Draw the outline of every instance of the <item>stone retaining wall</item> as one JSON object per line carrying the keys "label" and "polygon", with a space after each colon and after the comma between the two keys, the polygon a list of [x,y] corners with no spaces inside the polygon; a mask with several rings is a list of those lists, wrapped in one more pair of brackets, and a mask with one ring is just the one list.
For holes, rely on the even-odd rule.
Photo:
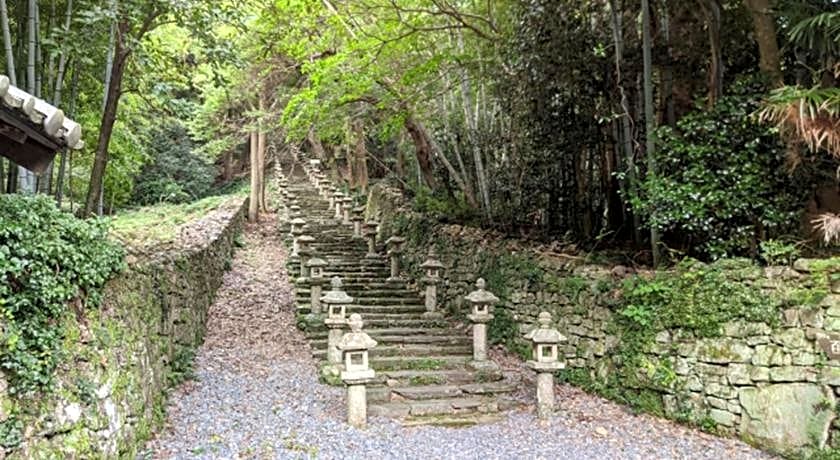
{"label": "stone retaining wall", "polygon": [[234,250],[236,236],[242,229],[247,199],[236,197],[184,230],[194,229],[188,242],[167,252],[140,258],[130,258],[129,269],[106,285],[101,308],[75,312],[66,318],[69,334],[61,350],[64,356],[55,375],[53,390],[48,393],[13,400],[4,392],[0,394],[0,420],[7,426],[17,426],[21,435],[16,437],[5,432],[6,450],[0,450],[1,458],[134,458],[154,428],[162,423],[166,389],[189,372],[194,349],[202,342],[208,309],[227,269]]}
{"label": "stone retaining wall", "polygon": [[[414,280],[422,276],[418,267],[432,245],[446,267],[438,301],[453,316],[462,318],[468,308],[462,298],[471,290],[477,277],[487,277],[488,289],[503,298],[490,329],[490,336],[514,335],[507,346],[521,353],[529,349],[521,336],[536,325],[536,315],[543,310],[551,312],[561,332],[569,339],[564,350],[568,369],[558,374],[575,383],[580,383],[607,396],[615,396],[617,387],[633,387],[645,408],[662,415],[740,437],[763,448],[786,453],[800,453],[840,445],[837,396],[840,392],[840,362],[830,359],[819,344],[840,332],[840,282],[824,292],[815,303],[778,308],[778,320],[771,323],[737,321],[724,324],[719,337],[701,338],[682,330],[660,331],[635,363],[633,381],[616,381],[624,364],[619,353],[623,334],[615,319],[623,306],[621,286],[629,270],[582,264],[578,258],[552,253],[550,249],[468,227],[435,224],[405,211],[386,211],[383,217],[383,236],[396,232],[407,238],[404,266]],[[791,267],[753,267],[749,270],[732,271],[737,282],[749,284],[766,293],[811,287],[813,265],[803,260]],[[369,201],[372,208],[386,208],[380,203],[391,199],[373,195]]]}

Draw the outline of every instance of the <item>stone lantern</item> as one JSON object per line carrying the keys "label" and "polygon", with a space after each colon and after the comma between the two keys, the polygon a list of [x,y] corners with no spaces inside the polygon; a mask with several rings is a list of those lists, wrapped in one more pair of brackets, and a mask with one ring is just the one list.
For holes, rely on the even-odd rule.
{"label": "stone lantern", "polygon": [[334,208],[335,213],[334,216],[335,219],[340,219],[343,217],[342,208],[344,195],[341,191],[337,191],[333,193]]}
{"label": "stone lantern", "polygon": [[301,207],[297,204],[293,204],[297,202],[295,201],[290,201],[289,212],[289,216],[294,219],[296,218],[300,218],[302,214],[301,213]]}
{"label": "stone lantern", "polygon": [[290,235],[294,235],[297,231],[302,230],[303,226],[307,223],[306,222],[305,220],[299,217],[294,217],[296,218],[291,219],[289,223],[290,223]]}
{"label": "stone lantern", "polygon": [[342,200],[342,224],[347,225],[351,225],[350,215],[353,201],[353,198],[349,196],[345,196]]}
{"label": "stone lantern", "polygon": [[437,317],[441,316],[437,309],[437,285],[440,281],[440,274],[444,266],[437,258],[433,247],[429,253],[428,258],[419,266],[425,270],[425,276],[419,280],[425,284],[425,303],[426,311],[423,316],[430,317]]}
{"label": "stone lantern", "polygon": [[338,190],[335,186],[329,186],[326,192],[326,196],[329,200],[329,210],[333,210],[335,202],[335,195]]}
{"label": "stone lantern", "polygon": [[390,260],[390,276],[387,280],[396,282],[403,280],[400,278],[399,259],[400,255],[402,252],[402,246],[405,242],[404,238],[397,236],[392,236],[385,242]]}
{"label": "stone lantern", "polygon": [[476,282],[476,289],[464,298],[471,304],[472,313],[467,317],[473,322],[473,366],[477,368],[496,368],[495,364],[487,359],[487,323],[492,320],[493,316],[490,310],[492,306],[499,302],[498,297],[485,290],[486,284],[484,278],[479,278]]}
{"label": "stone lantern", "polygon": [[353,313],[347,323],[351,331],[343,335],[337,347],[344,355],[344,369],[340,375],[342,380],[347,386],[347,420],[350,425],[359,428],[365,427],[367,421],[366,400],[366,389],[365,385],[373,380],[375,376],[375,371],[369,367],[369,350],[376,346],[377,342],[368,335],[362,331],[363,324],[362,317],[357,313]]}
{"label": "stone lantern", "polygon": [[538,317],[539,326],[525,336],[533,342],[533,360],[527,361],[526,365],[537,373],[537,387],[536,391],[538,410],[538,415],[541,420],[547,420],[554,410],[555,403],[554,384],[554,372],[565,368],[565,364],[559,361],[559,354],[558,349],[559,343],[567,339],[555,329],[551,327],[552,318],[548,312],[541,312]]}
{"label": "stone lantern", "polygon": [[321,298],[322,286],[325,281],[323,274],[324,267],[325,267],[329,264],[321,258],[313,257],[307,263],[309,270],[310,298],[310,307],[311,313],[317,315],[321,314]]}
{"label": "stone lantern", "polygon": [[329,195],[331,191],[329,186],[330,182],[326,177],[322,177],[320,180],[320,190],[321,196],[325,199],[329,199]]}
{"label": "stone lantern", "polygon": [[342,283],[340,278],[336,276],[331,279],[331,290],[326,293],[320,300],[326,307],[327,311],[327,315],[324,321],[327,328],[329,328],[327,350],[328,363],[337,367],[341,365],[341,352],[336,347],[342,336],[341,330],[346,323],[346,313],[347,307],[355,300],[342,289]]}
{"label": "stone lantern", "polygon": [[364,220],[364,216],[363,215],[365,208],[361,206],[352,209],[352,217],[351,219],[353,223],[353,238],[358,239],[362,238],[362,224]]}
{"label": "stone lantern", "polygon": [[378,232],[378,223],[374,221],[364,223],[363,235],[366,239],[368,248],[365,258],[371,259],[375,259],[380,256],[376,253],[375,243],[376,245],[376,239]]}
{"label": "stone lantern", "polygon": [[298,255],[300,259],[300,273],[297,282],[301,284],[304,284],[308,282],[309,274],[309,267],[308,262],[313,252],[311,245],[315,240],[315,238],[309,235],[302,235],[297,238],[298,244]]}

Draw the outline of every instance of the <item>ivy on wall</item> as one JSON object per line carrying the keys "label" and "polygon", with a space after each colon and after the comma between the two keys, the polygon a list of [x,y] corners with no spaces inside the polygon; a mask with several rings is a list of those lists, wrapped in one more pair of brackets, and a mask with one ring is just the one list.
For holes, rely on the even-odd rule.
{"label": "ivy on wall", "polygon": [[124,267],[122,248],[107,240],[107,229],[103,220],[81,220],[59,210],[48,196],[0,195],[0,314],[3,320],[0,336],[0,368],[9,375],[10,393],[14,394],[47,387],[59,359],[58,347],[65,335],[60,319],[65,315],[72,314],[71,305],[78,309],[99,305],[101,289],[107,281]]}

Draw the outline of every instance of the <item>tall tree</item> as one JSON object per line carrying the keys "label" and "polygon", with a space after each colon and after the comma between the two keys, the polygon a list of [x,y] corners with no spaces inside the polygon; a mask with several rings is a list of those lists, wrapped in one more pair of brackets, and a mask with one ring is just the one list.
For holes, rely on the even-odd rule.
{"label": "tall tree", "polygon": [[122,91],[123,80],[128,60],[135,48],[147,33],[159,25],[159,20],[167,11],[166,2],[152,1],[152,2],[136,4],[127,2],[118,5],[114,38],[113,64],[110,69],[104,108],[101,119],[100,128],[86,201],[83,211],[83,215],[92,215],[101,199],[105,172],[109,157],[108,152]]}
{"label": "tall tree", "polygon": [[774,18],[772,14],[772,0],[743,0],[753,19],[755,38],[759,48],[760,59],[759,64],[760,69],[769,77],[774,86],[782,86],[784,83],[781,68],[781,59],[777,39],[776,26]]}
{"label": "tall tree", "polygon": [[[653,91],[652,60],[652,48],[650,9],[649,0],[642,0],[642,19],[643,47],[644,105],[646,139],[645,148],[646,152],[647,174],[652,177],[656,175],[655,146],[655,125]],[[654,267],[658,266],[660,261],[660,243],[659,232],[655,225],[651,225],[650,233]]]}

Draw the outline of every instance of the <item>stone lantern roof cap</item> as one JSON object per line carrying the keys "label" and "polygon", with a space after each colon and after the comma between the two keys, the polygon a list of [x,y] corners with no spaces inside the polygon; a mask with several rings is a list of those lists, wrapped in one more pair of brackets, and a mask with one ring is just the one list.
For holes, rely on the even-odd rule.
{"label": "stone lantern roof cap", "polygon": [[320,258],[315,257],[306,262],[306,266],[311,268],[314,267],[324,267],[328,266],[328,262]]}
{"label": "stone lantern roof cap", "polygon": [[428,259],[423,262],[420,266],[422,268],[444,268],[444,266],[440,261],[435,258],[433,254],[430,254]]}
{"label": "stone lantern roof cap", "polygon": [[477,290],[473,291],[469,295],[465,296],[465,299],[473,303],[480,304],[494,304],[499,302],[499,298],[484,289],[486,285],[484,278],[479,278],[476,283]]}
{"label": "stone lantern roof cap", "polygon": [[351,332],[344,334],[336,347],[343,351],[360,351],[367,350],[376,346],[377,342],[366,333],[362,331],[363,322],[361,316],[357,313],[353,313],[350,317],[347,323],[351,330]]}
{"label": "stone lantern roof cap", "polygon": [[551,321],[551,315],[547,312],[544,311],[539,314],[538,318],[539,326],[527,334],[525,337],[526,338],[538,344],[556,344],[566,340],[566,337],[561,334],[554,328],[550,327]]}
{"label": "stone lantern roof cap", "polygon": [[298,225],[302,225],[306,224],[306,222],[303,218],[297,217],[299,218],[292,219],[291,222],[293,224]]}
{"label": "stone lantern roof cap", "polygon": [[393,236],[388,239],[384,242],[388,245],[395,244],[401,244],[405,242],[405,238],[397,236]]}
{"label": "stone lantern roof cap", "polygon": [[326,293],[320,300],[325,303],[330,304],[349,304],[353,302],[354,298],[349,296],[342,288],[342,283],[340,278],[336,276],[331,279],[331,290]]}

